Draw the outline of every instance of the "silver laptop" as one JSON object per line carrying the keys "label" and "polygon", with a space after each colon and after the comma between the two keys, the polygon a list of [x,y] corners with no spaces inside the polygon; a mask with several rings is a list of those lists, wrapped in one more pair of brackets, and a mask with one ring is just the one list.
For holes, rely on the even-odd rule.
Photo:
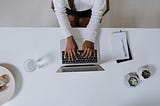
{"label": "silver laptop", "polygon": [[66,48],[66,41],[68,40],[64,39],[61,39],[60,41],[61,55],[60,53],[61,57],[61,61],[62,65],[58,70],[57,72],[80,72],[95,71],[104,71],[104,70],[99,64],[100,57],[99,54],[99,47],[98,43],[99,44],[97,40],[94,45],[95,49],[95,57],[92,53],[92,56],[89,58],[85,58],[85,57],[81,55],[83,53],[82,47],[83,41],[83,39],[79,38],[80,39],[75,39],[76,42],[80,53],[81,54],[76,56],[78,57],[76,58],[79,58],[73,61],[70,61],[67,57],[67,55],[65,59],[64,57],[64,53]]}

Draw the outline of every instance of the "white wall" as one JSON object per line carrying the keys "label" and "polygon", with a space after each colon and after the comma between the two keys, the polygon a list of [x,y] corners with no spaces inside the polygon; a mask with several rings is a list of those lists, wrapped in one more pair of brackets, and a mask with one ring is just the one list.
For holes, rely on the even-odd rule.
{"label": "white wall", "polygon": [[111,2],[111,10],[109,16],[108,15],[109,20],[105,19],[109,22],[106,24],[108,24],[107,27],[160,27],[160,0],[110,0]]}
{"label": "white wall", "polygon": [[0,0],[0,26],[37,26],[57,26],[58,24],[56,19],[50,7],[50,0]]}
{"label": "white wall", "polygon": [[[160,0],[110,0],[110,4],[111,8],[110,12],[105,16],[104,16],[101,27],[156,27],[160,28],[160,8],[159,3],[160,5]],[[10,27],[15,27],[13,26],[19,27],[23,26],[23,27],[27,26],[28,27],[32,26],[33,27],[45,27],[58,26],[58,23],[56,18],[50,7],[50,1],[52,0],[0,0],[0,27],[5,27],[3,26]]]}

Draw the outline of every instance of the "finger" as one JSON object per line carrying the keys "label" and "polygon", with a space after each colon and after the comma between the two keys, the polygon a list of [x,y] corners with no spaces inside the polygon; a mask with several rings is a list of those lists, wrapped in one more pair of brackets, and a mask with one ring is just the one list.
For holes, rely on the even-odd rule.
{"label": "finger", "polygon": [[74,59],[72,51],[70,51],[71,62],[72,61],[74,61]]}
{"label": "finger", "polygon": [[85,57],[89,57],[90,49],[91,48],[88,48],[86,53]]}
{"label": "finger", "polygon": [[66,58],[67,52],[65,50],[64,56],[64,60]]}
{"label": "finger", "polygon": [[87,48],[84,48],[84,50],[82,54],[83,57],[86,53],[87,51]]}
{"label": "finger", "polygon": [[68,60],[71,61],[71,58],[69,50],[67,53],[68,55]]}
{"label": "finger", "polygon": [[88,58],[89,57],[90,58],[92,54],[92,52],[94,51],[90,50]]}
{"label": "finger", "polygon": [[77,60],[77,55],[75,51],[73,49],[72,51],[73,55]]}
{"label": "finger", "polygon": [[77,54],[80,55],[79,49],[78,51],[77,49]]}

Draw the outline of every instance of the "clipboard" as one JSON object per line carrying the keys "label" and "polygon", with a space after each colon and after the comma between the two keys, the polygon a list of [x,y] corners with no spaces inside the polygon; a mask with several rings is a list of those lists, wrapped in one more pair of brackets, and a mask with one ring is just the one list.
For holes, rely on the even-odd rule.
{"label": "clipboard", "polygon": [[126,31],[120,31],[122,30],[114,32],[113,32],[111,36],[112,53],[113,60],[114,58],[118,64],[119,63],[127,61],[132,60],[131,50],[130,50],[127,34],[129,33]]}

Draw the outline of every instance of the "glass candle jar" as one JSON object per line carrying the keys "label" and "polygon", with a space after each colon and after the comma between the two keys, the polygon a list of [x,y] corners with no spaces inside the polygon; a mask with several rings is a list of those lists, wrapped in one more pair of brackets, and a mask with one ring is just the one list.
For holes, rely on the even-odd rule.
{"label": "glass candle jar", "polygon": [[153,72],[154,70],[152,65],[143,65],[145,66],[141,66],[138,70],[137,74],[138,74],[141,80],[143,80],[147,79],[151,77],[152,74],[153,76]]}
{"label": "glass candle jar", "polygon": [[139,84],[140,80],[138,74],[135,72],[131,72],[126,75],[124,81],[125,79],[125,84],[129,87],[135,87]]}

